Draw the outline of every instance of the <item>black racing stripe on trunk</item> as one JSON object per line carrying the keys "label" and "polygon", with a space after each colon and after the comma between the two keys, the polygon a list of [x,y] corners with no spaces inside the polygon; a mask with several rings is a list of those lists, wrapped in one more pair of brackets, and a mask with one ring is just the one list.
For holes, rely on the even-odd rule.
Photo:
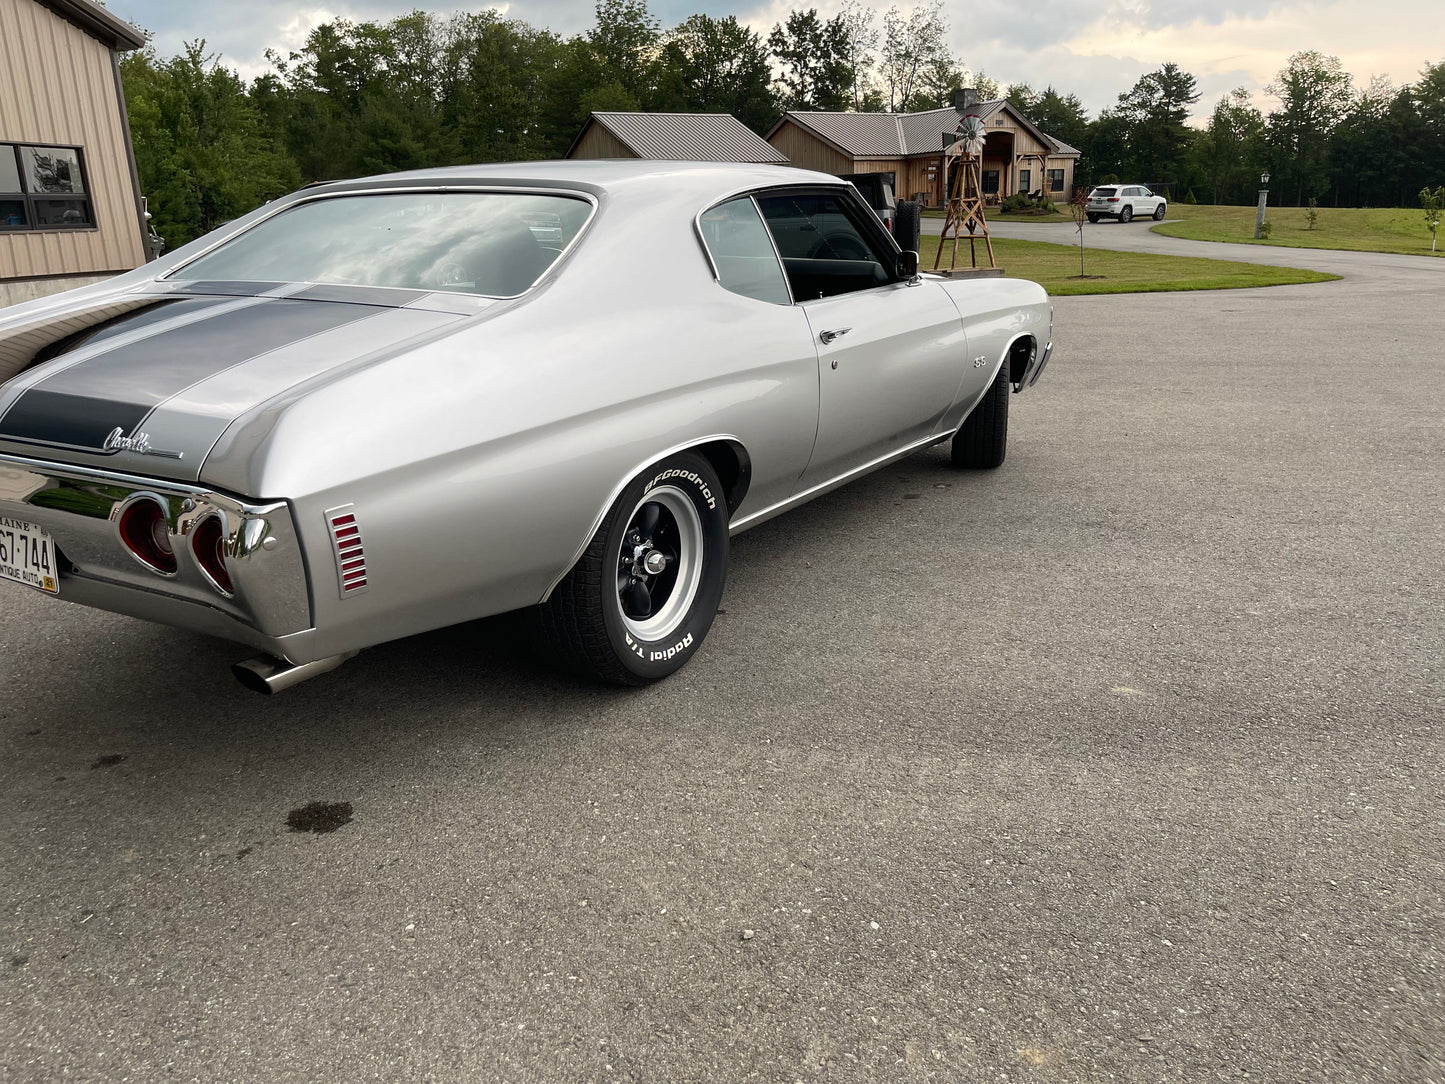
{"label": "black racing stripe on trunk", "polygon": [[256,296],[276,290],[289,284],[281,282],[244,280],[240,281],[208,280],[180,281],[172,283],[178,293],[189,294],[233,296]]}
{"label": "black racing stripe on trunk", "polygon": [[30,389],[5,414],[2,436],[10,439],[80,448],[99,449],[108,435],[119,426],[124,436],[132,433],[152,408],[147,405],[126,403],[77,395]]}
{"label": "black racing stripe on trunk", "polygon": [[90,346],[101,341],[132,332],[149,325],[221,305],[235,303],[229,298],[181,298],[160,300],[156,305],[117,317],[88,331],[81,342],[74,344],[71,349],[81,346]]}
{"label": "black racing stripe on trunk", "polygon": [[427,295],[425,291],[388,287],[375,287],[344,285],[327,285],[314,285],[287,297],[293,299],[369,304],[392,307],[402,307]]}
{"label": "black racing stripe on trunk", "polygon": [[202,319],[120,347],[66,368],[26,390],[0,419],[0,437],[97,448],[117,425],[126,434],[157,405],[199,382],[250,359],[311,336],[382,312],[373,306],[296,302],[276,300]]}

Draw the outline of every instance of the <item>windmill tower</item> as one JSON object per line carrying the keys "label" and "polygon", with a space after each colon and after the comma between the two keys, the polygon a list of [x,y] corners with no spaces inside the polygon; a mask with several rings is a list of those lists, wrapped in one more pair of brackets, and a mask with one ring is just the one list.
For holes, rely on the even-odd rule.
{"label": "windmill tower", "polygon": [[997,268],[985,219],[981,186],[981,161],[986,135],[984,124],[978,116],[969,113],[960,118],[953,138],[944,148],[944,163],[945,177],[949,177],[952,168],[945,222],[935,260],[934,271],[939,269],[945,242],[952,238],[950,271],[957,268],[958,243],[963,229],[967,228],[970,247],[971,267],[978,268],[976,245],[977,235],[981,234],[986,247],[989,268]]}

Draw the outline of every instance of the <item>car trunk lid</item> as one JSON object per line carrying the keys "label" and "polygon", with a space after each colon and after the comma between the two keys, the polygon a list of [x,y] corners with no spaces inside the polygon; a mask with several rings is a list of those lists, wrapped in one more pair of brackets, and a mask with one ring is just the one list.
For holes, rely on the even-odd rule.
{"label": "car trunk lid", "polygon": [[406,306],[427,296],[396,291],[348,291],[344,288],[312,288],[305,293],[280,296],[194,291],[157,299],[155,304],[116,318],[50,348],[53,355],[0,389],[0,451],[182,481],[196,481],[209,449],[236,418],[295,385],[394,350],[465,318],[461,313]]}

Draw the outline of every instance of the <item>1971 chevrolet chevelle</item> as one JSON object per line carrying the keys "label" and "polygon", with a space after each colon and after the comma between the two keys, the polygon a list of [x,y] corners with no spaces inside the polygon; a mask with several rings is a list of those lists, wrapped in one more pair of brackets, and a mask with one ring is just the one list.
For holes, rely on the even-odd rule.
{"label": "1971 chevrolet chevelle", "polygon": [[1004,460],[1009,395],[1034,383],[1049,357],[1052,307],[1038,284],[1001,278],[950,280],[919,274],[917,253],[901,251],[851,186],[834,177],[790,168],[661,162],[564,162],[448,168],[314,186],[268,204],[156,262],[102,284],[0,311],[0,578],[67,600],[233,639],[265,653],[236,667],[248,686],[274,692],[333,667],[368,645],[501,612],[527,609],[563,664],[615,683],[640,684],[672,674],[701,647],[723,592],[730,536],[908,453],[950,438],[956,465],[990,469]]}

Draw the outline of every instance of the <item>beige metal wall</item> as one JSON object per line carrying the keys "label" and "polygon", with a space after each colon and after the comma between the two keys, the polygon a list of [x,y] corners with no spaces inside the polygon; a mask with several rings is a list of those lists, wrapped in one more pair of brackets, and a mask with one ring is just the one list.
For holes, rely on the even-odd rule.
{"label": "beige metal wall", "polygon": [[638,156],[600,124],[593,120],[588,122],[588,127],[568,157],[576,159],[634,159]]}
{"label": "beige metal wall", "polygon": [[110,48],[32,0],[0,0],[0,141],[81,146],[96,226],[92,229],[0,233],[0,280],[129,270],[145,261]]}

